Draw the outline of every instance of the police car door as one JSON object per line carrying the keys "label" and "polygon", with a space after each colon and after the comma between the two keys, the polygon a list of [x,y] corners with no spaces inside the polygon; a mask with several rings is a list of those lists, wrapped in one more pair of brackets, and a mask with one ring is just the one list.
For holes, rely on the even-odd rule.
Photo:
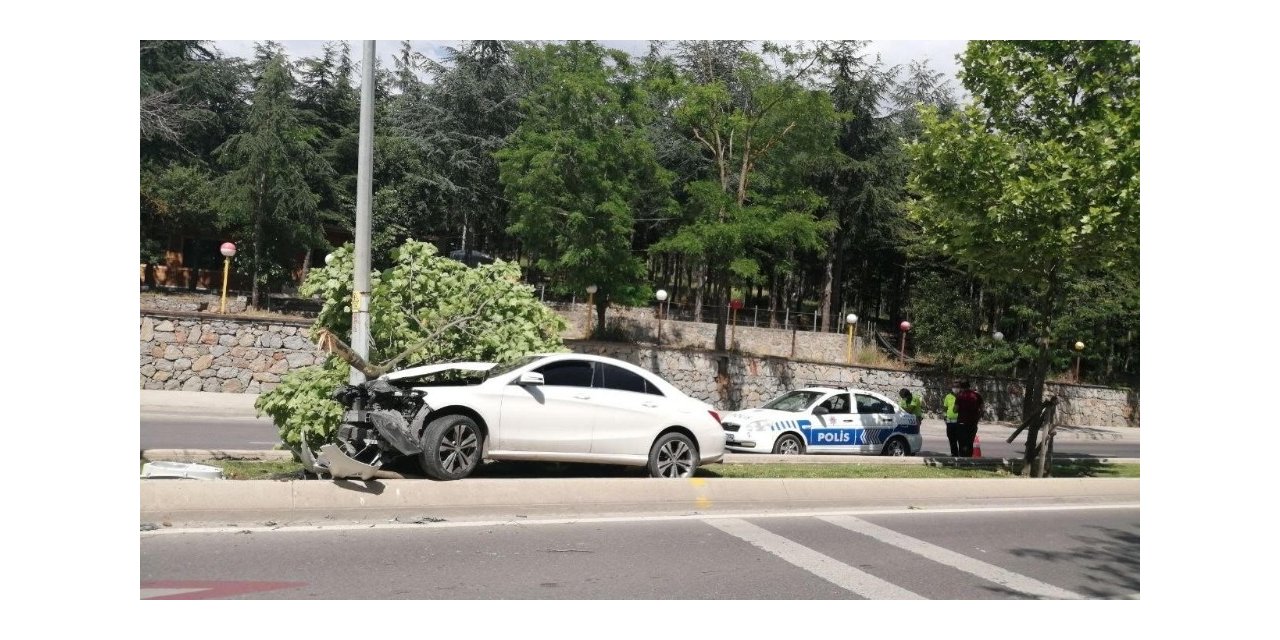
{"label": "police car door", "polygon": [[895,414],[893,406],[880,399],[864,394],[855,394],[855,400],[860,421],[863,430],[860,434],[859,450],[864,453],[879,453],[883,447],[885,441],[893,431]]}
{"label": "police car door", "polygon": [[[847,451],[857,440],[857,431],[860,426],[859,416],[851,410],[850,397],[848,393],[837,393],[827,398],[814,409],[814,420],[816,424],[812,425],[806,434],[809,449],[821,451]],[[816,412],[818,408],[824,409],[825,413]]]}

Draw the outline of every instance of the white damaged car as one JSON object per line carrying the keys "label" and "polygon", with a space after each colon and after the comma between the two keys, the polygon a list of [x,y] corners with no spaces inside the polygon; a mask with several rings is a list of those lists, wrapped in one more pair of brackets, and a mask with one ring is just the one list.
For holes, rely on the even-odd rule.
{"label": "white damaged car", "polygon": [[727,450],[735,452],[756,452],[782,454],[837,453],[879,454],[894,456],[916,455],[922,445],[919,424],[914,416],[883,395],[862,389],[831,387],[807,387],[784,394],[761,407],[727,414],[722,418]]}
{"label": "white damaged car", "polygon": [[719,417],[711,405],[690,397],[655,374],[625,361],[587,354],[559,353],[530,356],[503,364],[469,362],[431,365],[404,369],[358,385],[344,385],[333,395],[346,409],[335,443],[323,445],[318,456],[302,446],[304,462],[311,470],[338,478],[374,478],[383,464],[406,457],[415,458],[425,475],[441,480],[461,479],[471,474],[483,460],[525,460],[594,463],[646,467],[654,477],[691,477],[698,466],[722,460],[725,440]]}

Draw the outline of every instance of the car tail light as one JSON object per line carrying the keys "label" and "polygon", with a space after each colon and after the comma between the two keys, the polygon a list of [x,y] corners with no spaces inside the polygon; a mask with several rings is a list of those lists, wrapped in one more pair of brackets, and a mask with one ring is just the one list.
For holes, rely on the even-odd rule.
{"label": "car tail light", "polygon": [[717,412],[712,410],[708,410],[708,412],[715,421],[719,424],[721,423],[720,417],[718,413]]}

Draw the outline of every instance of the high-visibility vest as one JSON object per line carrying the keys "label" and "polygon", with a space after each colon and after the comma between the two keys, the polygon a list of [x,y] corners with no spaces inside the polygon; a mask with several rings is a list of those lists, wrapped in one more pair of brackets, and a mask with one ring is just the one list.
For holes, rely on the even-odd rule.
{"label": "high-visibility vest", "polygon": [[945,420],[948,422],[957,422],[959,417],[958,411],[955,409],[956,397],[954,393],[949,393],[943,398],[943,403],[945,414]]}
{"label": "high-visibility vest", "polygon": [[903,407],[903,410],[916,416],[919,423],[923,417],[923,410],[920,396],[913,395],[911,399],[906,402]]}

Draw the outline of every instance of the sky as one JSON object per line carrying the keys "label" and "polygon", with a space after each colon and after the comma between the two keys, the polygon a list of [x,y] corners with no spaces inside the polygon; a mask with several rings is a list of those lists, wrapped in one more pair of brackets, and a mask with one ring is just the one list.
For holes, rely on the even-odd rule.
{"label": "sky", "polygon": [[[964,94],[956,75],[960,67],[955,57],[963,51],[966,40],[872,40],[865,51],[872,56],[879,54],[888,65],[901,65],[905,68],[911,61],[927,58],[932,68],[945,74],[958,96]],[[322,54],[324,40],[278,40],[292,58],[316,57]],[[459,40],[409,40],[414,51],[438,60],[444,55],[446,47],[458,45]],[[228,57],[253,57],[255,40],[214,40],[215,45]],[[603,46],[619,49],[636,56],[647,54],[649,40],[598,40]],[[376,53],[385,66],[390,66],[392,57],[400,50],[402,40],[377,40]],[[352,57],[358,62],[362,55],[363,41],[350,40]]]}

